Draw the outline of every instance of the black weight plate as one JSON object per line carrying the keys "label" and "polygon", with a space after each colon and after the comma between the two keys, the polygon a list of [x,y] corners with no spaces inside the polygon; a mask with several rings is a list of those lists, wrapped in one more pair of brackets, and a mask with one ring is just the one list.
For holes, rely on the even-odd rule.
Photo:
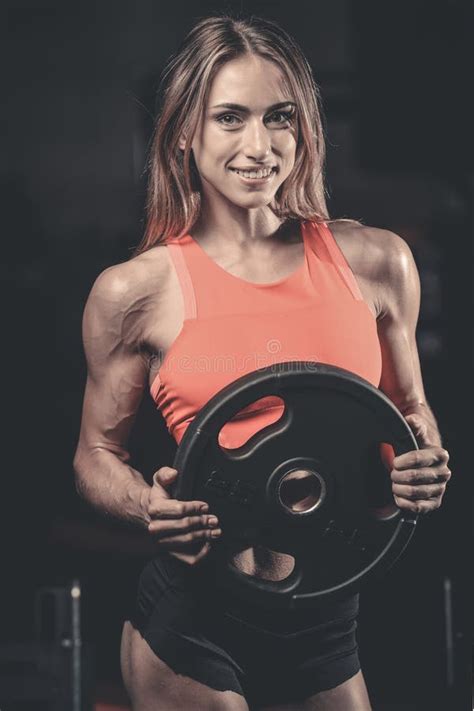
{"label": "black weight plate", "polygon": [[[177,451],[174,466],[180,474],[174,496],[180,499],[207,500],[211,512],[218,516],[223,533],[214,553],[217,579],[224,585],[230,585],[244,597],[284,606],[309,606],[316,598],[357,587],[363,578],[387,568],[402,552],[413,532],[417,516],[400,512],[393,503],[389,476],[379,459],[379,443],[389,443],[397,455],[417,448],[415,439],[403,417],[387,397],[365,380],[348,371],[330,365],[305,361],[290,361],[259,369],[238,379],[218,392],[200,411],[189,426]],[[285,409],[281,419],[256,433],[241,447],[230,450],[219,446],[219,430],[238,412],[253,402],[269,395],[278,396],[285,402]],[[292,575],[282,581],[270,581],[241,573],[229,561],[229,551],[259,545],[294,556],[296,565]],[[296,512],[282,505],[279,494],[284,490],[298,489],[297,482],[282,481],[287,473],[296,470],[307,469],[315,473],[320,495],[319,502],[308,511]],[[393,515],[381,517],[385,506]]]}

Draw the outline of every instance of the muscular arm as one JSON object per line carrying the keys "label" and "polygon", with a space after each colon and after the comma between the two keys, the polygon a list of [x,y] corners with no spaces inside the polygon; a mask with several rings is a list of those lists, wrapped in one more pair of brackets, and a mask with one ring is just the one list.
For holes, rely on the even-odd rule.
{"label": "muscular arm", "polygon": [[411,251],[406,243],[397,235],[387,232],[380,232],[379,236],[382,241],[382,256],[379,266],[380,302],[380,311],[377,322],[379,338],[382,351],[382,373],[380,387],[397,406],[404,416],[417,413],[422,419],[426,429],[426,438],[432,445],[441,446],[441,438],[436,421],[425,395],[416,340],[416,329],[420,305],[420,285],[418,273]]}
{"label": "muscular arm", "polygon": [[150,523],[148,508],[149,488],[141,474],[129,464],[130,456],[126,448],[127,440],[139,406],[147,379],[148,367],[136,335],[136,320],[133,315],[140,311],[139,295],[134,296],[130,283],[130,266],[118,265],[103,271],[94,284],[87,301],[83,317],[83,341],[88,370],[79,440],[74,460],[77,490],[88,502],[103,513],[144,528]]}

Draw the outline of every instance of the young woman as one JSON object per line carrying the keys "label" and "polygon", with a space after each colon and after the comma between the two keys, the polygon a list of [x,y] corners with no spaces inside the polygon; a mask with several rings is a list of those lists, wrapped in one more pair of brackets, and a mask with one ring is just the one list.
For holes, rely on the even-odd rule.
{"label": "young woman", "polygon": [[[122,631],[122,670],[134,711],[193,709],[288,709],[362,710],[371,709],[358,658],[355,634],[358,596],[326,602],[311,610],[284,612],[256,609],[205,582],[198,572],[221,528],[204,501],[175,501],[169,492],[178,472],[164,465],[155,473],[151,488],[130,464],[126,441],[147,384],[178,444],[197,411],[223,386],[258,367],[285,360],[318,360],[352,370],[383,390],[401,410],[415,433],[421,449],[394,458],[391,474],[395,502],[399,507],[423,513],[439,507],[450,474],[435,419],[426,401],[415,340],[419,303],[419,278],[409,247],[395,234],[347,220],[329,220],[325,204],[323,180],[324,144],[316,90],[310,67],[295,42],[274,22],[253,17],[248,20],[222,16],[203,19],[194,27],[164,72],[164,97],[151,153],[147,233],[132,259],[102,271],[93,286],[84,311],[83,334],[88,370],[80,437],[75,460],[78,491],[101,511],[146,529],[156,544],[156,554],[145,568],[138,583],[136,606]],[[266,397],[226,424],[219,437],[222,445],[233,448],[282,414],[278,402]],[[235,564],[249,574],[281,580],[292,569],[289,556],[255,548],[236,553]]]}

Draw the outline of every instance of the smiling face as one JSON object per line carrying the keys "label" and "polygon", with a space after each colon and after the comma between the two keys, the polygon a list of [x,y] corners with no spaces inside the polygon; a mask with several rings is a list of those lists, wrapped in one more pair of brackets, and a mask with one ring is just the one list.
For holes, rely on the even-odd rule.
{"label": "smiling face", "polygon": [[[285,88],[285,79],[280,69],[273,63],[252,54],[230,61],[220,68],[212,82],[206,107],[192,143],[194,159],[201,179],[203,198],[209,200],[222,197],[243,208],[258,208],[269,204],[280,186],[288,176],[294,166],[297,142],[296,106]],[[184,139],[180,139],[180,147],[184,149]]]}

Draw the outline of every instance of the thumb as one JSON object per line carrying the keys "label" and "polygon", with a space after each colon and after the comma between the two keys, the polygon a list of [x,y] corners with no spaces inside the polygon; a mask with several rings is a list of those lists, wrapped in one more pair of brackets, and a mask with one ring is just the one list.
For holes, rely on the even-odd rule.
{"label": "thumb", "polygon": [[175,481],[178,473],[177,470],[167,466],[165,466],[158,469],[153,475],[153,485],[162,486],[160,487],[167,488],[172,485]]}
{"label": "thumb", "polygon": [[427,425],[425,421],[420,415],[414,414],[410,414],[405,417],[405,419],[413,433],[419,447],[429,446],[428,435],[428,429]]}

